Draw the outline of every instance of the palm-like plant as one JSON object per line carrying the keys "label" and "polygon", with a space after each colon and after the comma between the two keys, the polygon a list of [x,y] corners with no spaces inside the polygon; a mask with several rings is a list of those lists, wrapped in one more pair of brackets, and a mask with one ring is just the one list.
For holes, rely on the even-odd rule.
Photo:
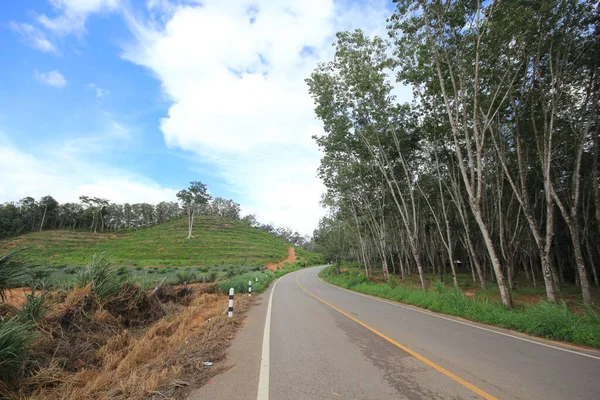
{"label": "palm-like plant", "polygon": [[28,273],[23,262],[17,259],[17,254],[23,249],[15,248],[0,255],[0,301],[5,302],[6,300],[6,293],[7,289],[17,286],[22,283],[23,280]]}

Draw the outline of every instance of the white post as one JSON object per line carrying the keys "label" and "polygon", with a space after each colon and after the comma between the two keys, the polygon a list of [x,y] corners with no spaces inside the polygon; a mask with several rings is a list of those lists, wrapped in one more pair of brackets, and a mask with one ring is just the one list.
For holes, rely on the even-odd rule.
{"label": "white post", "polygon": [[248,283],[248,292],[249,296],[251,296],[252,290],[252,282],[251,279]]}
{"label": "white post", "polygon": [[233,306],[234,292],[234,288],[230,288],[229,293],[229,301],[228,316],[230,319],[233,315]]}

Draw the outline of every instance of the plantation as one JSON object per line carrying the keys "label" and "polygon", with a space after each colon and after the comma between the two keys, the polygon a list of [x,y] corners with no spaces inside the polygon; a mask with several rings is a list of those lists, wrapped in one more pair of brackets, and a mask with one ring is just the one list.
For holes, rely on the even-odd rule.
{"label": "plantation", "polygon": [[[372,277],[368,280],[360,268],[343,268],[338,264],[325,268],[319,276],[330,283],[359,292],[416,306],[438,312],[462,317],[475,321],[551,339],[566,341],[593,347],[600,348],[600,316],[596,307],[584,307],[574,302],[554,304],[531,298],[536,291],[543,297],[543,288],[525,288],[513,291],[513,295],[518,305],[512,310],[506,309],[499,300],[498,288],[490,287],[489,291],[472,292],[464,276],[459,287],[447,286],[442,282],[432,282],[431,289],[424,291],[420,288],[417,279],[408,279],[402,283],[392,278],[387,282]],[[570,296],[566,292],[565,299]],[[575,287],[570,291],[576,291]]]}
{"label": "plantation", "polygon": [[74,267],[84,265],[92,254],[106,253],[110,255],[113,262],[118,265],[135,266],[229,266],[234,265],[261,266],[269,262],[275,262],[286,258],[288,243],[270,234],[240,222],[214,216],[198,215],[195,220],[192,239],[187,239],[187,220],[182,218],[148,228],[131,231],[120,231],[112,233],[92,233],[85,231],[57,230],[32,233],[10,239],[0,241],[0,252],[17,247],[26,247],[22,255],[30,263],[47,266]]}

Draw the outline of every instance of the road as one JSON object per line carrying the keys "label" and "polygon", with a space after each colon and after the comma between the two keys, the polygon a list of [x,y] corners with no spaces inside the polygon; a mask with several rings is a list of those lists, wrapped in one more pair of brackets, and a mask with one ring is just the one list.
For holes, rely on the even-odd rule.
{"label": "road", "polygon": [[230,350],[230,363],[235,366],[189,398],[229,399],[235,394],[236,399],[278,400],[289,399],[469,399],[473,398],[502,399],[600,399],[600,352],[551,342],[417,309],[344,290],[321,281],[316,274],[324,267],[316,267],[288,274],[279,280],[274,288],[263,295],[263,303],[248,315],[248,322]]}

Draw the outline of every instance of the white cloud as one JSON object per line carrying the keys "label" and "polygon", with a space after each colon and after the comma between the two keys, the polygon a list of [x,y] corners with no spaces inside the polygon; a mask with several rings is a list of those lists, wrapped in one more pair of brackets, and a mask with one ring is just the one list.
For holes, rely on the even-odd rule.
{"label": "white cloud", "polygon": [[46,72],[40,72],[36,70],[34,73],[34,78],[40,83],[49,86],[60,88],[64,87],[67,83],[67,81],[63,75],[58,70],[54,70]]}
{"label": "white cloud", "polygon": [[80,34],[84,32],[86,21],[89,15],[96,13],[111,12],[117,10],[122,0],[49,0],[58,15],[55,17],[49,17],[44,14],[37,17],[38,22],[48,30],[59,36],[64,36],[70,34]]}
{"label": "white cloud", "polygon": [[[137,41],[124,50],[124,58],[151,70],[161,82],[163,90],[173,101],[167,116],[159,122],[167,145],[195,152],[204,160],[212,162],[231,186],[247,199],[244,209],[257,212],[260,219],[290,226],[304,233],[311,233],[323,211],[318,204],[324,187],[315,176],[320,157],[311,135],[320,132],[320,124],[314,119],[313,104],[304,81],[319,61],[331,59],[334,34],[340,30],[362,28],[368,34],[385,34],[385,19],[389,14],[384,1],[364,2],[360,4],[327,0],[289,0],[276,2],[260,0],[254,2],[236,1],[206,0],[199,6],[177,6],[164,24],[141,21],[126,12],[126,19]],[[154,1],[147,5],[165,4]]]}
{"label": "white cloud", "polygon": [[93,83],[86,84],[86,88],[95,92],[96,97],[99,98],[107,96],[111,93],[109,89],[99,87]]}
{"label": "white cloud", "polygon": [[8,27],[14,32],[19,33],[28,45],[43,52],[57,54],[58,52],[56,48],[53,43],[49,40],[44,32],[37,28],[31,25],[26,23],[22,23],[10,22]]}
{"label": "white cloud", "polygon": [[144,202],[155,203],[165,200],[176,201],[175,190],[163,187],[154,182],[125,170],[90,161],[89,154],[82,154],[70,151],[71,147],[61,147],[59,151],[51,151],[35,154],[18,149],[0,137],[0,193],[0,203],[8,201],[15,201],[27,196],[37,198],[49,194],[56,198],[60,202],[77,202],[79,195],[86,195],[107,198],[114,202],[122,203],[127,202]]}

